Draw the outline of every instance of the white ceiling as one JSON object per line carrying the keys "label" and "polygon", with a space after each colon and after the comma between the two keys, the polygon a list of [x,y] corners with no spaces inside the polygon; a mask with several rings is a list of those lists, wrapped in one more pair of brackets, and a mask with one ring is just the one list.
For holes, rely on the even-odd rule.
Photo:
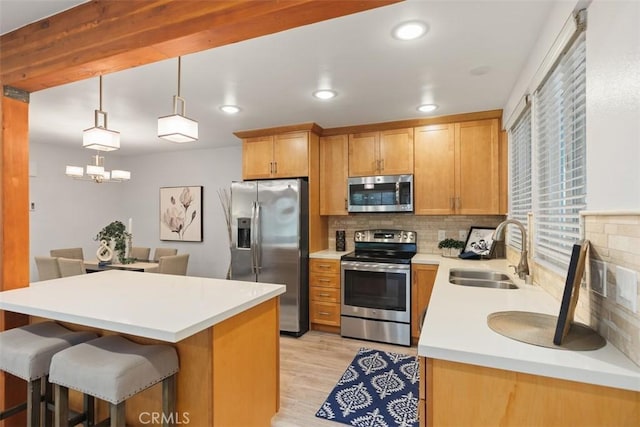
{"label": "white ceiling", "polygon": [[[121,132],[122,146],[119,155],[133,155],[162,151],[210,148],[238,144],[234,131],[310,122],[315,122],[326,128],[486,110],[502,109],[555,1],[549,0],[493,1],[489,0],[464,1],[411,0],[396,4],[186,56],[182,60],[182,96],[186,101],[186,115],[198,121],[200,137],[198,142],[179,145],[159,139],[156,135],[157,117],[172,114],[172,96],[177,92],[177,58],[104,76],[103,108],[108,114],[108,127]],[[32,142],[81,147],[82,130],[93,126],[94,110],[98,108],[98,81],[94,78],[30,94],[30,138]],[[0,0],[0,29],[3,33],[81,3],[77,1]],[[415,19],[424,20],[431,30],[419,40],[401,42],[392,38],[389,32],[400,22]],[[318,101],[310,95],[315,89],[331,87],[339,96],[330,101]],[[230,116],[217,109],[222,104],[236,104],[242,108],[242,113]],[[440,109],[428,114],[420,113],[415,108],[422,103],[436,103]],[[487,74],[476,75],[469,72],[479,67],[488,68]]]}

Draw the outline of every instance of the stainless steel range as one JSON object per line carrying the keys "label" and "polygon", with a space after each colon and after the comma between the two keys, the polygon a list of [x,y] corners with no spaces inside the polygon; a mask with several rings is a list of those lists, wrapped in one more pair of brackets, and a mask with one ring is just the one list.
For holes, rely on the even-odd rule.
{"label": "stainless steel range", "polygon": [[410,300],[411,278],[411,258],[417,253],[417,237],[415,231],[387,230],[363,230],[355,232],[355,251],[341,257],[341,336],[398,344],[409,346],[411,338],[410,322],[411,318]]}

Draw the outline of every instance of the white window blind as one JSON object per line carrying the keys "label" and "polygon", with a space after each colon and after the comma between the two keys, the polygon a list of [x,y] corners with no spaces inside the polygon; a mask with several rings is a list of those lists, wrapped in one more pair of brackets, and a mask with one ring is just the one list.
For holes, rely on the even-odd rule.
{"label": "white window blind", "polygon": [[[509,161],[510,165],[510,188],[509,217],[520,221],[527,228],[527,214],[532,211],[532,182],[531,111],[531,107],[527,107],[509,131],[510,150],[509,151],[510,157]],[[518,232],[512,232],[513,228],[511,228],[508,237],[508,244],[521,251],[522,247],[521,234]]]}
{"label": "white window blind", "polygon": [[535,112],[535,124],[537,179],[537,190],[535,208],[535,226],[536,230],[535,253],[536,258],[547,262],[564,270],[568,267],[572,246],[580,237],[579,212],[586,207],[586,111],[585,74],[586,62],[585,33],[581,32],[561,58],[536,92],[534,104]]}

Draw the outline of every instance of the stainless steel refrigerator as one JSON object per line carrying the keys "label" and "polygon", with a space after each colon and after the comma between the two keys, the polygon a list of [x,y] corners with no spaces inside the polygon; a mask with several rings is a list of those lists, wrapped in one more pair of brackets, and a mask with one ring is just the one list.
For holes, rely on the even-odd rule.
{"label": "stainless steel refrigerator", "polygon": [[286,292],[280,296],[280,331],[297,336],[304,334],[308,329],[309,318],[308,297],[308,183],[301,179],[282,179],[276,180],[233,182],[231,188],[232,241],[231,258],[231,279],[238,280],[282,284],[286,285]]}

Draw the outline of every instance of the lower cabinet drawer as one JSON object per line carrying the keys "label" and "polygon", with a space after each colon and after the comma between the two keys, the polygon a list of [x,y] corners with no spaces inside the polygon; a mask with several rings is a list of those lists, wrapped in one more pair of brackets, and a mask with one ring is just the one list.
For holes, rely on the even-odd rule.
{"label": "lower cabinet drawer", "polygon": [[333,326],[340,326],[340,303],[329,303],[317,301],[311,301],[310,308],[310,317],[311,323],[323,324]]}
{"label": "lower cabinet drawer", "polygon": [[333,303],[340,303],[340,289],[332,288],[319,287],[311,286],[310,289],[310,297],[311,301],[315,301]]}

